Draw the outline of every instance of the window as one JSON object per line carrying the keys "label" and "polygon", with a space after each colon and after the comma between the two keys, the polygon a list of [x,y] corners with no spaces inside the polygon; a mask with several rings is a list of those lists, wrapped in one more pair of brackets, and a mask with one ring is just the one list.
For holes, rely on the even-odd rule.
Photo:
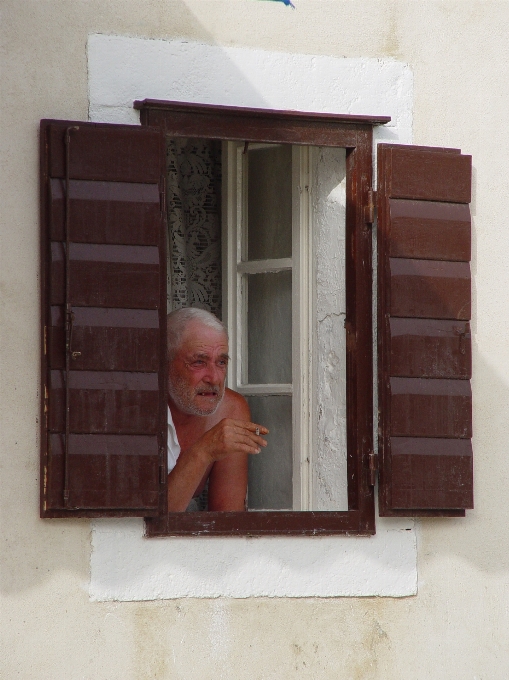
{"label": "window", "polygon": [[[148,101],[140,103],[143,127],[43,121],[41,129],[43,310],[42,516],[146,516],[149,535],[187,534],[238,535],[373,533],[376,462],[372,438],[372,329],[371,325],[372,126],[387,119],[249,110]],[[293,444],[286,454],[300,474],[293,475],[291,508],[311,508],[308,479],[312,476],[312,428],[306,417],[315,394],[309,348],[313,333],[303,316],[313,314],[309,296],[314,264],[306,185],[316,147],[326,147],[345,158],[345,290],[347,509],[319,512],[291,511],[288,489],[277,500],[280,507],[245,513],[165,513],[166,447],[166,366],[164,328],[166,288],[164,214],[165,135],[223,140],[228,144],[228,180],[255,193],[261,188],[267,165],[291,166],[291,234],[267,243],[258,231],[251,243],[249,230],[263,206],[232,202],[240,216],[230,241],[241,249],[227,280],[229,321],[244,336],[231,377],[254,400],[293,399]],[[452,247],[459,232],[467,242],[470,159],[454,151],[384,146],[379,151],[379,372],[382,511],[386,514],[460,514],[471,505],[469,316],[465,301],[469,294],[468,251]],[[281,330],[293,336],[292,372],[288,371],[288,356],[265,362],[265,375],[250,374],[250,354],[261,347],[251,315],[263,307],[263,295],[270,286],[285,300],[291,278],[292,320],[274,313]],[[420,290],[428,304],[417,305]],[[406,365],[397,359],[412,355]],[[428,416],[419,419],[423,405]]]}
{"label": "window", "polygon": [[248,144],[229,142],[226,147],[225,214],[223,240],[225,244],[225,311],[234,350],[230,367],[229,385],[248,399],[254,420],[270,428],[269,444],[263,455],[250,458],[248,505],[250,509],[347,510],[346,429],[345,235],[346,161],[345,149],[269,144]]}

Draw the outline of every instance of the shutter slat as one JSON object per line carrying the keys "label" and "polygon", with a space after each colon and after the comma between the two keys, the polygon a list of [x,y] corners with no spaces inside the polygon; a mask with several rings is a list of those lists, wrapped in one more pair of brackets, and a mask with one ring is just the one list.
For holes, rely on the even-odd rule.
{"label": "shutter slat", "polygon": [[471,199],[471,157],[458,154],[435,152],[409,147],[394,147],[390,151],[392,158],[391,185],[391,198],[397,198],[416,199],[426,201],[442,201],[468,204]]}
{"label": "shutter slat", "polygon": [[472,506],[473,501],[471,479],[472,481],[472,450],[471,441],[467,439],[442,439],[393,437],[391,441],[393,487],[392,500],[394,509],[416,508],[431,509],[451,509]]}
{"label": "shutter slat", "polygon": [[394,436],[457,437],[462,438],[471,437],[471,400],[470,383],[466,380],[433,380],[418,378],[395,378],[390,379],[391,391],[391,426],[390,433]]}
{"label": "shutter slat", "polygon": [[[43,222],[43,276],[44,354],[43,391],[45,395],[42,455],[42,516],[159,516],[164,513],[166,498],[165,482],[167,417],[166,310],[166,239],[165,218],[161,210],[161,196],[164,191],[165,157],[164,138],[159,130],[137,127],[51,121],[41,122]],[[66,350],[66,324],[71,317],[70,347]],[[66,291],[66,244],[68,240],[68,286]],[[70,430],[67,445],[65,431]]]}
{"label": "shutter slat", "polygon": [[[73,351],[79,353],[73,360],[73,369],[78,370],[107,371],[132,371],[157,372],[159,365],[159,333],[158,314],[156,310],[134,310],[86,307],[74,307],[73,340]],[[51,310],[51,325],[48,340],[49,364],[51,368],[65,368],[65,344],[64,311],[62,306],[53,306]]]}
{"label": "shutter slat", "polygon": [[[142,436],[86,435],[72,434],[70,438],[69,462],[70,466],[70,506],[74,508],[95,510],[134,509],[151,509],[158,503],[158,478],[159,454],[157,437]],[[51,485],[48,492],[48,500],[54,509],[65,510],[62,500],[62,491],[64,476],[64,435],[53,433],[50,437],[51,463],[49,478]]]}
{"label": "shutter slat", "polygon": [[[70,431],[74,433],[158,433],[158,406],[159,400],[158,373],[70,371]],[[50,431],[63,432],[65,428],[64,414],[65,402],[65,379],[63,371],[51,371],[49,400],[50,408]]]}
{"label": "shutter slat", "polygon": [[469,261],[471,244],[470,229],[470,213],[467,205],[456,203],[444,203],[398,199],[389,199],[391,226],[389,253],[392,257]]}
{"label": "shutter slat", "polygon": [[[74,243],[70,250],[70,296],[73,306],[94,306],[130,308],[157,308],[160,300],[160,270],[158,249],[152,246],[106,245]],[[51,242],[51,305],[63,304],[65,295],[65,244],[61,242]]]}
{"label": "shutter slat", "polygon": [[390,314],[394,317],[412,317],[446,319],[458,319],[469,320],[471,315],[471,292],[470,269],[469,264],[464,262],[451,262],[417,259],[406,259],[390,258],[391,286],[390,298],[391,302]]}
{"label": "shutter slat", "polygon": [[[150,184],[70,180],[70,209],[69,224],[71,240],[90,243],[157,245],[159,240],[158,226],[159,222],[160,202],[159,188],[157,184]],[[50,185],[50,235],[53,241],[65,241],[65,196],[64,179],[52,179]]]}
{"label": "shutter slat", "polygon": [[378,148],[378,189],[379,307],[378,311],[379,377],[379,503],[381,516],[432,515],[464,515],[464,509],[473,507],[472,437],[471,356],[471,279],[469,262],[471,249],[469,202],[471,187],[471,158],[456,151],[380,144]]}
{"label": "shutter slat", "polygon": [[53,178],[65,178],[65,145],[64,138],[67,129],[71,129],[71,146],[69,175],[70,179],[159,184],[161,173],[161,136],[153,130],[131,126],[55,121],[45,128],[49,147],[49,175]]}
{"label": "shutter slat", "polygon": [[471,377],[471,341],[470,324],[467,322],[431,319],[390,318],[390,362],[392,375],[402,377],[451,378],[467,379]]}

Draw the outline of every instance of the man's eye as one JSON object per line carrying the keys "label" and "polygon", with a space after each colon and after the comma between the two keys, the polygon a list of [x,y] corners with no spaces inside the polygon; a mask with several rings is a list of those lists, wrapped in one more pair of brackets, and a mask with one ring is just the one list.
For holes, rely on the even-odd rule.
{"label": "man's eye", "polygon": [[218,363],[219,366],[224,367],[228,365],[228,360],[220,360]]}

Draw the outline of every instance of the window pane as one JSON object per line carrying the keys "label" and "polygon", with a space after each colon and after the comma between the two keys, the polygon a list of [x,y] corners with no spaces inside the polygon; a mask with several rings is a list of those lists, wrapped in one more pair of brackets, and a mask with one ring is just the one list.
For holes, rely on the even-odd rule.
{"label": "window pane", "polygon": [[247,275],[247,290],[248,380],[249,384],[292,383],[292,271],[281,271],[283,272]]}
{"label": "window pane", "polygon": [[266,148],[248,150],[248,260],[292,257],[292,149],[291,145],[275,146]]}
{"label": "window pane", "polygon": [[291,396],[258,396],[247,398],[251,411],[252,422],[266,426],[271,431],[267,437],[268,445],[258,455],[249,455],[248,508],[253,509],[292,509],[292,400]]}

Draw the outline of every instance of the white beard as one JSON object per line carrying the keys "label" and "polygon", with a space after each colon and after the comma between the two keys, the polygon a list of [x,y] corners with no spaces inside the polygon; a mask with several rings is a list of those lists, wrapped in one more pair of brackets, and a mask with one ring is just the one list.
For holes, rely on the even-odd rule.
{"label": "white beard", "polygon": [[205,386],[200,387],[198,386],[192,390],[184,380],[180,378],[173,378],[170,372],[168,379],[168,388],[169,396],[180,411],[188,415],[207,416],[214,414],[218,408],[224,396],[224,386],[220,389],[210,386],[206,386],[207,391],[216,391],[217,395],[217,399],[213,400],[209,408],[201,408],[196,406],[193,401],[194,397],[202,391]]}

